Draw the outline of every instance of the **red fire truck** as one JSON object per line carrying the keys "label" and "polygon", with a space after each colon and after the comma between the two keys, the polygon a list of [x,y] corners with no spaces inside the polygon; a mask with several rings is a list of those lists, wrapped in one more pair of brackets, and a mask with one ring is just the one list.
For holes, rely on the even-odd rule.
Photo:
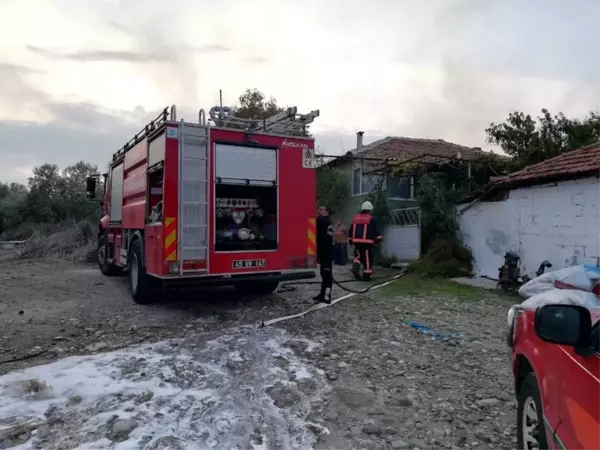
{"label": "red fire truck", "polygon": [[[319,115],[319,110],[300,116],[295,106],[265,120],[247,120],[236,117],[229,107],[212,107],[207,121],[202,109],[196,123],[176,119],[176,107],[167,108],[113,155],[104,178],[103,217],[99,223],[97,261],[102,273],[108,276],[127,270],[131,295],[136,303],[149,303],[162,291],[180,287],[213,284],[232,285],[246,292],[265,294],[273,292],[281,281],[311,278],[315,276],[316,258],[315,227],[316,197],[314,141],[308,133],[309,124]],[[90,177],[87,184],[88,195],[94,196],[96,180]]]}

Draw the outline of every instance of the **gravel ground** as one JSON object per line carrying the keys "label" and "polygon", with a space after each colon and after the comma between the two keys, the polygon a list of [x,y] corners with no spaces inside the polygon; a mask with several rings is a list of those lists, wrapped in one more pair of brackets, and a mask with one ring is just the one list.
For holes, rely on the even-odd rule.
{"label": "gravel ground", "polygon": [[[301,347],[293,349],[307,364],[322,369],[329,387],[307,420],[324,426],[330,433],[317,433],[315,449],[514,448],[516,410],[507,349],[502,338],[507,308],[514,300],[493,293],[440,280],[432,281],[408,276],[386,287],[349,298],[334,306],[312,312],[304,317],[276,324],[291,336],[308,339],[322,345],[310,352]],[[0,362],[40,354],[21,361],[0,363],[0,374],[39,364],[56,361],[65,356],[109,351],[140,343],[156,342],[170,338],[191,338],[214,339],[233,328],[305,310],[312,305],[310,298],[317,291],[314,285],[299,286],[297,290],[261,298],[243,297],[228,288],[179,296],[159,305],[139,306],[132,303],[127,292],[126,277],[105,278],[93,267],[47,259],[35,261],[0,262]],[[429,328],[429,334],[410,325],[409,320]],[[348,268],[338,268],[338,279],[345,278]],[[430,333],[452,333],[435,339]],[[336,298],[345,293],[336,287]]]}

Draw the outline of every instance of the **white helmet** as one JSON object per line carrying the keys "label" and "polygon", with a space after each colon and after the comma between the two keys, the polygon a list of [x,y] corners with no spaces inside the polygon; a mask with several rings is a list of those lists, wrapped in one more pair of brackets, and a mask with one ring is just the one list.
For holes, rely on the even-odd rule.
{"label": "white helmet", "polygon": [[362,204],[361,209],[363,211],[373,211],[373,209],[374,209],[372,204],[370,201],[366,201]]}

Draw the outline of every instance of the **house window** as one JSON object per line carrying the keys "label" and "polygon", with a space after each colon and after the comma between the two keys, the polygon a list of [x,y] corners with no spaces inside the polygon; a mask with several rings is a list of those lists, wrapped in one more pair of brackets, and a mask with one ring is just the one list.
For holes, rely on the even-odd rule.
{"label": "house window", "polygon": [[393,199],[404,200],[414,200],[414,177],[410,176],[406,176],[404,177],[388,177],[387,182],[387,187],[389,198]]}
{"label": "house window", "polygon": [[352,195],[360,195],[362,190],[362,171],[360,166],[354,168],[352,174]]}
{"label": "house window", "polygon": [[377,179],[375,174],[371,174],[365,173],[362,165],[353,168],[352,175],[352,195],[355,196],[361,195],[368,194],[372,191],[376,183]]}

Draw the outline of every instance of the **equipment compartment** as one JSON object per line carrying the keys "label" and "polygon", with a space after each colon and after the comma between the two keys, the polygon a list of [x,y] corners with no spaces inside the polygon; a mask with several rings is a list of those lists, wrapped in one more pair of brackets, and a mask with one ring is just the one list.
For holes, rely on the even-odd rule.
{"label": "equipment compartment", "polygon": [[277,186],[254,186],[225,184],[217,183],[215,189],[215,252],[270,250],[278,250],[278,219]]}

